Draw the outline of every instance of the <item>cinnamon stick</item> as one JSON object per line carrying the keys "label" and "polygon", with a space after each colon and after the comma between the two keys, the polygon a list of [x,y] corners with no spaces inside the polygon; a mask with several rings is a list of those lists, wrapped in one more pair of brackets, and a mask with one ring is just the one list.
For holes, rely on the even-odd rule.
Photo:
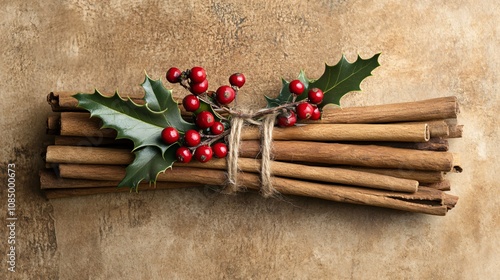
{"label": "cinnamon stick", "polygon": [[53,114],[55,113],[51,114],[47,117],[46,129],[46,133],[50,135],[55,135],[60,133],[60,115],[58,114]]}
{"label": "cinnamon stick", "polygon": [[78,136],[93,137],[114,138],[117,136],[115,129],[107,128],[101,129],[102,123],[99,118],[90,118],[90,113],[68,112],[62,112],[60,118],[60,135],[67,136]]}
{"label": "cinnamon stick", "polygon": [[433,138],[448,138],[449,134],[449,127],[448,123],[443,120],[430,120],[432,121],[414,122],[403,122],[398,124],[427,124],[429,127],[430,137]]}
{"label": "cinnamon stick", "polygon": [[447,123],[443,120],[434,120],[436,121],[431,121],[423,122],[428,124],[430,132],[430,137],[437,138],[441,137],[446,139],[449,135],[449,128]]}
{"label": "cinnamon stick", "polygon": [[[287,128],[275,128],[273,131],[273,139],[278,140],[328,141],[381,141],[404,142],[425,142],[429,140],[430,136],[430,131],[427,123],[418,123],[412,124],[313,124],[298,126]],[[72,136],[103,137],[116,137],[116,132],[111,129],[99,129],[102,125],[101,121],[96,118],[90,118],[90,114],[86,113],[70,112],[63,112],[61,115],[60,135]],[[241,140],[253,140],[260,139],[259,128],[254,126],[247,126],[242,132]]]}
{"label": "cinnamon stick", "polygon": [[359,145],[365,144],[383,146],[398,148],[407,149],[411,149],[431,151],[449,151],[449,143],[446,139],[438,138],[431,138],[426,142],[369,142],[355,142],[351,141],[347,142],[341,142],[347,144],[354,144]]}
{"label": "cinnamon stick", "polygon": [[[370,145],[355,145],[332,143],[316,143],[296,141],[273,141],[274,158],[281,161],[316,163],[372,167],[417,170],[442,171],[451,171],[454,167],[453,154],[446,152],[441,152],[425,151],[402,149]],[[257,141],[242,141],[240,147],[240,156],[243,157],[255,158],[259,153],[261,144]]]}
{"label": "cinnamon stick", "polygon": [[83,188],[68,188],[46,189],[42,190],[43,193],[46,199],[56,199],[72,197],[77,196],[82,196],[91,195],[104,194],[122,192],[130,192],[130,190],[125,188],[110,187],[106,187],[92,188],[85,187]]}
{"label": "cinnamon stick", "polygon": [[[401,198],[394,194],[390,195],[377,191],[381,193],[366,193],[361,189],[357,190],[347,187],[319,184],[287,179],[277,178],[272,182],[280,193],[320,198],[333,201],[381,207],[405,211],[435,215],[439,215],[444,216],[448,210],[454,207],[458,198],[445,195],[441,199],[436,201],[435,204],[427,204],[419,203],[419,192],[415,193],[416,198],[413,200],[408,196]],[[247,184],[246,178],[240,179],[243,183]]]}
{"label": "cinnamon stick", "polygon": [[[280,161],[316,163],[334,165],[346,165],[385,168],[436,171],[450,171],[454,168],[460,168],[455,165],[453,154],[446,152],[436,152],[402,149],[369,145],[354,145],[331,143],[316,143],[296,141],[273,141],[274,158]],[[132,162],[133,156],[129,150],[92,147],[64,146],[48,146],[46,156],[46,161],[56,163],[103,164],[125,165]],[[260,143],[256,141],[241,141],[240,157],[247,158],[256,158],[260,151]]]}
{"label": "cinnamon stick", "polygon": [[129,150],[123,149],[105,148],[101,147],[97,148],[95,147],[73,146],[58,146],[54,145],[52,146],[48,146],[45,157],[47,162],[52,163],[66,163],[89,164],[120,165],[132,163],[134,156]]}
{"label": "cinnamon stick", "polygon": [[449,210],[453,208],[455,208],[454,207],[458,201],[459,197],[454,195],[446,194],[448,193],[442,193],[444,194],[443,197],[442,204],[447,206],[448,211]]}
{"label": "cinnamon stick", "polygon": [[[431,137],[455,138],[462,138],[463,128],[465,126],[456,124],[457,119],[448,119],[446,120],[429,122],[430,127]],[[443,121],[446,126],[446,128],[443,124]]]}
{"label": "cinnamon stick", "polygon": [[[131,150],[133,147],[132,142],[126,139],[116,139],[104,137],[86,136],[60,136],[58,135],[54,137],[54,141],[52,144],[56,145],[73,146],[97,146],[95,147],[106,146],[120,148],[126,148]],[[428,142],[382,142],[378,141],[374,142],[362,142],[346,141],[348,142],[341,141],[345,144],[353,144],[362,145],[367,144],[372,145],[385,146],[397,148],[410,149],[433,151],[449,151],[449,144],[446,139],[438,138],[430,138]]]}
{"label": "cinnamon stick", "polygon": [[[276,159],[281,161],[317,163],[325,164],[346,165],[417,170],[450,171],[454,166],[453,153],[421,151],[366,145],[353,145],[330,143],[317,143],[294,141],[275,141],[273,146]],[[52,146],[48,146],[46,157],[47,162],[64,163],[97,164],[101,163],[108,164],[129,164],[133,159],[133,155],[127,150],[86,147]],[[260,149],[258,141],[242,141],[240,153],[240,157],[255,158],[259,153]],[[311,152],[315,153],[313,158],[309,156]],[[98,161],[105,160],[105,162]]]}
{"label": "cinnamon stick", "polygon": [[40,184],[40,188],[42,189],[72,188],[91,188],[112,187],[116,188],[120,180],[98,180],[100,181],[92,180],[82,180],[76,179],[60,178],[56,176],[54,172],[47,170],[39,170]]}
{"label": "cinnamon stick", "polygon": [[463,125],[450,125],[449,128],[449,138],[461,138],[463,133]]}
{"label": "cinnamon stick", "polygon": [[[44,196],[48,199],[55,199],[66,198],[70,197],[92,195],[103,194],[116,193],[131,192],[131,190],[127,188],[107,187],[103,187],[91,188],[86,187],[82,188],[68,188],[46,189],[42,190]],[[182,188],[201,187],[194,184],[185,184],[179,183],[175,184],[169,183],[169,185],[163,188],[163,184],[159,184],[155,187],[144,186],[137,192],[148,191],[162,190],[169,189]]]}
{"label": "cinnamon stick", "polygon": [[322,116],[321,123],[383,123],[434,120],[452,118],[456,118],[459,111],[459,105],[456,97],[450,96],[419,101],[369,106],[340,108],[336,107],[330,107],[326,106],[323,111]]}
{"label": "cinnamon stick", "polygon": [[[271,173],[275,176],[305,180],[332,183],[365,187],[378,189],[412,193],[417,191],[418,181],[409,179],[405,179],[384,175],[352,170],[344,168],[312,166],[285,162],[271,161],[270,165]],[[259,160],[248,158],[240,158],[238,164],[241,171],[245,172],[260,173],[260,164]],[[221,170],[227,170],[226,160],[213,161],[218,162]],[[189,164],[199,168],[204,168],[204,164],[196,162]]]}
{"label": "cinnamon stick", "polygon": [[458,120],[456,118],[452,118],[450,119],[446,119],[444,120],[447,124],[449,128],[449,138],[461,138],[463,133],[463,127],[465,126],[457,124]]}
{"label": "cinnamon stick", "polygon": [[[427,142],[430,138],[429,126],[425,123],[418,124],[311,124],[285,128],[273,128],[273,140],[289,140],[312,141],[328,142],[333,141],[381,141],[404,142]],[[243,129],[241,135],[241,140],[255,140],[260,139],[260,135],[259,128],[254,126],[250,126]]]}
{"label": "cinnamon stick", "polygon": [[386,175],[401,178],[416,180],[421,184],[427,185],[429,184],[438,183],[444,180],[444,172],[440,171],[426,171],[414,170],[392,169],[387,169],[364,167],[349,167],[353,170]]}
{"label": "cinnamon stick", "polygon": [[[393,177],[389,176],[338,168],[306,166],[281,162],[272,162],[270,167],[273,175],[276,176],[306,180],[340,184],[395,191],[412,193],[417,191],[418,181]],[[97,165],[60,164],[59,169],[60,176],[63,178],[97,180],[121,180],[125,175],[125,168],[121,166]],[[226,160],[213,160],[204,164],[195,162],[188,164],[177,164],[173,168],[184,167],[192,167],[208,169],[226,170]],[[254,159],[239,158],[239,169],[244,172],[259,173],[260,169],[260,163]],[[160,174],[157,180],[160,181],[171,180],[171,178],[166,178]]]}
{"label": "cinnamon stick", "polygon": [[422,185],[429,188],[437,189],[443,191],[450,191],[451,189],[451,184],[449,180],[442,180],[444,181],[433,183]]}
{"label": "cinnamon stick", "polygon": [[125,148],[131,150],[133,147],[133,143],[126,139],[117,139],[102,137],[95,137],[91,136],[87,137],[71,136],[55,136],[53,145],[70,146],[89,146],[102,147]]}
{"label": "cinnamon stick", "polygon": [[[40,176],[40,185],[42,190],[65,189],[101,189],[103,188],[116,189],[116,191],[124,191],[131,192],[130,188],[124,187],[119,189],[117,186],[120,180],[87,180],[63,178],[57,177],[54,172],[46,170],[41,170],[39,174]],[[195,187],[203,186],[205,184],[199,183],[188,183],[158,182],[155,184],[150,184],[146,182],[139,184],[139,191],[143,190],[166,189],[178,188]]]}

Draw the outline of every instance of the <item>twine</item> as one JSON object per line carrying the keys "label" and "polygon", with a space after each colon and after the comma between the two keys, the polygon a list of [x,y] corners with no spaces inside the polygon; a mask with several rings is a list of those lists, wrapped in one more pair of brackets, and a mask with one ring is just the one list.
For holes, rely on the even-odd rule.
{"label": "twine", "polygon": [[238,162],[241,137],[241,131],[245,123],[249,123],[260,127],[261,141],[261,166],[260,170],[261,178],[261,194],[265,197],[273,196],[276,192],[272,185],[271,177],[272,143],[272,135],[276,114],[270,114],[265,116],[262,122],[256,121],[249,117],[253,113],[248,113],[250,114],[234,115],[231,121],[231,130],[228,139],[230,149],[227,158],[227,166],[228,180],[226,189],[226,193],[232,194],[238,192],[241,187],[238,183]]}
{"label": "twine", "polygon": [[272,185],[271,176],[272,144],[272,137],[274,125],[274,121],[276,117],[276,114],[268,114],[264,119],[260,127],[261,135],[261,173],[261,194],[265,197],[273,196],[276,192]]}
{"label": "twine", "polygon": [[228,193],[236,193],[240,187],[237,181],[239,151],[241,130],[245,119],[235,116],[231,120],[231,130],[228,139],[229,148],[229,152],[227,157],[227,161],[228,183],[226,189]]}

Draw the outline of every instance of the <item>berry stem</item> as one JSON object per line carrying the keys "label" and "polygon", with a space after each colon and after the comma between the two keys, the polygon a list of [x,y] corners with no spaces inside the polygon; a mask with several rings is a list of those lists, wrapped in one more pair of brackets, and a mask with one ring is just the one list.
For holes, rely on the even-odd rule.
{"label": "berry stem", "polygon": [[263,116],[274,113],[286,108],[291,108],[299,104],[307,102],[307,100],[302,100],[300,101],[283,104],[276,107],[262,109],[253,114],[247,114],[240,111],[236,111],[229,108],[228,108],[223,107],[222,110],[223,109],[231,115],[237,116],[243,118],[253,119],[257,119]]}
{"label": "berry stem", "polygon": [[220,139],[220,134],[218,135],[213,135],[205,134],[201,133],[200,136],[201,134],[202,138],[213,138],[211,139],[215,138]]}
{"label": "berry stem", "polygon": [[191,151],[195,151],[198,147],[206,145],[210,146],[214,143],[228,135],[230,132],[230,130],[227,130],[222,133],[223,134],[215,135],[200,135],[204,138],[206,138],[206,139],[196,146],[192,147],[188,147]]}
{"label": "berry stem", "polygon": [[209,99],[204,96],[199,96],[199,98],[203,100],[203,101],[211,106],[214,110],[218,109],[222,109],[223,107],[224,106],[219,106],[219,105],[213,102]]}
{"label": "berry stem", "polygon": [[235,86],[232,86],[232,87],[235,92],[234,106],[237,107],[238,95],[239,87]]}
{"label": "berry stem", "polygon": [[187,83],[187,79],[182,79],[180,83],[179,84],[184,88],[189,91],[190,91],[190,87],[189,84],[185,84]]}

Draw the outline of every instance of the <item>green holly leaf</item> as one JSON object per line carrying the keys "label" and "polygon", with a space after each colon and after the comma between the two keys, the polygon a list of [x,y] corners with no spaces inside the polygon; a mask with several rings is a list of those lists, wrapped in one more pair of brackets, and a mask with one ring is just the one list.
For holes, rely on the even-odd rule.
{"label": "green holly leaf", "polygon": [[170,126],[176,127],[181,133],[191,129],[195,128],[194,124],[187,122],[182,118],[180,110],[177,103],[173,98],[172,91],[165,88],[161,80],[152,80],[146,73],[145,81],[141,85],[145,92],[144,99],[147,105],[147,107],[156,112],[163,112],[166,119]]}
{"label": "green holly leaf", "polygon": [[162,111],[167,108],[168,99],[166,95],[171,95],[171,91],[164,88],[163,84],[159,81],[152,80],[146,73],[145,75],[145,79],[141,86],[145,92],[144,99],[150,109],[154,111]]}
{"label": "green holly leaf", "polygon": [[[290,103],[292,102],[293,98],[293,94],[290,92],[289,87],[290,82],[286,81],[287,80],[282,79],[282,88],[277,98],[271,98],[267,96],[265,96],[265,98],[267,102],[267,107],[270,108],[279,106],[283,104]],[[308,88],[310,80],[305,76],[305,72],[301,70],[297,79],[299,79],[304,85],[306,89]]]}
{"label": "green holly leaf", "polygon": [[[358,56],[357,60],[353,63],[349,63],[343,55],[340,61],[334,66],[325,65],[325,70],[322,76],[318,79],[310,83],[306,88],[306,90],[317,87],[324,92],[324,101],[317,107],[321,108],[328,104],[335,104],[340,106],[340,99],[346,94],[352,91],[359,91],[361,82],[367,77],[370,76],[372,71],[379,66],[378,58],[380,54],[377,54],[370,58],[365,60]],[[307,98],[307,94],[303,94],[296,100],[299,100]]]}
{"label": "green holly leaf", "polygon": [[[194,115],[196,115],[204,111],[208,111],[212,113],[217,121],[219,121],[225,119],[224,117],[214,110],[214,107],[213,107],[203,99],[200,98],[199,101],[200,101],[200,105],[199,109],[194,112]],[[212,99],[211,101],[213,102]]]}
{"label": "green holly leaf", "polygon": [[137,190],[139,183],[143,180],[154,183],[159,173],[163,172],[167,169],[172,167],[173,163],[176,161],[175,152],[179,146],[178,144],[174,144],[169,147],[163,157],[161,151],[161,150],[153,146],[144,147],[135,151],[135,159],[126,169],[126,175],[119,184],[118,187],[129,187]]}
{"label": "green holly leaf", "polygon": [[135,150],[142,147],[149,146],[156,146],[164,153],[168,147],[161,141],[161,131],[166,127],[171,125],[167,117],[167,110],[159,112],[152,111],[147,105],[139,105],[130,100],[122,100],[117,93],[110,97],[104,96],[96,90],[94,94],[85,94],[79,93],[73,96],[78,100],[78,106],[87,110],[91,113],[91,116],[98,116],[103,122],[103,128],[114,128],[117,132],[117,139],[125,138],[133,141]]}
{"label": "green holly leaf", "polygon": [[[134,151],[135,157],[133,162],[126,169],[126,175],[119,184],[118,187],[122,187],[127,186],[136,190],[140,182],[145,181],[152,183],[156,182],[158,174],[171,167],[176,160],[175,153],[179,145],[174,144],[169,146],[164,150],[160,150],[156,147],[152,146],[143,147]],[[182,119],[178,104],[174,100],[172,96],[172,91],[165,88],[163,84],[160,80],[153,80],[146,74],[145,80],[141,85],[145,92],[144,99],[148,108],[156,112],[162,112],[170,126],[174,126],[182,133],[190,129],[195,128],[194,124],[187,122]]]}

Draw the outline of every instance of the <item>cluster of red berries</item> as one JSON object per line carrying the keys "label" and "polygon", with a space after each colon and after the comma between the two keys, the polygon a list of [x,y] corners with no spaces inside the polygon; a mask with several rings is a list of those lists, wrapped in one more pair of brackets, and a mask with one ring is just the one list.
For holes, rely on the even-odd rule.
{"label": "cluster of red berries", "polygon": [[195,119],[196,129],[192,129],[185,132],[183,138],[175,127],[166,127],[162,132],[161,136],[163,141],[169,145],[176,143],[182,144],[176,151],[177,160],[182,163],[186,163],[190,162],[193,156],[200,162],[206,162],[212,159],[214,155],[219,158],[224,158],[228,152],[228,148],[226,144],[222,142],[218,142],[210,146],[206,140],[214,136],[220,135],[224,132],[225,128],[224,124],[216,119],[214,115],[209,111],[200,111],[200,98],[203,94],[213,102],[221,106],[229,105],[236,97],[237,90],[245,84],[245,75],[238,73],[231,75],[229,79],[230,85],[223,85],[218,88],[214,96],[207,93],[208,87],[206,72],[202,67],[194,67],[190,70],[182,71],[174,67],[168,70],[166,74],[166,79],[171,83],[182,83],[186,81],[189,85],[188,89],[192,94],[186,96],[183,100],[182,104],[186,111],[195,113]]}
{"label": "cluster of red berries", "polygon": [[[308,91],[308,98],[303,102],[298,103],[295,108],[286,110],[277,116],[277,124],[282,127],[287,127],[295,125],[297,119],[305,119],[318,120],[321,116],[321,112],[317,105],[323,101],[324,95],[323,91],[318,88],[313,88]],[[305,87],[303,83],[299,80],[292,80],[289,85],[289,91],[296,97],[304,93]]]}
{"label": "cluster of red berries", "polygon": [[[206,93],[212,98],[213,92],[207,92],[208,88],[208,82],[206,72],[202,67],[194,67],[191,69],[183,72],[179,69],[174,67],[168,70],[166,76],[167,80],[171,83],[181,83],[184,81],[188,81],[189,85],[189,89],[192,94],[186,96],[183,100],[183,105],[187,112],[195,112],[200,108],[199,96]],[[235,100],[237,90],[245,84],[245,76],[240,73],[232,74],[229,79],[230,85],[225,85],[221,86],[216,90],[214,98],[219,105],[228,105]]]}

